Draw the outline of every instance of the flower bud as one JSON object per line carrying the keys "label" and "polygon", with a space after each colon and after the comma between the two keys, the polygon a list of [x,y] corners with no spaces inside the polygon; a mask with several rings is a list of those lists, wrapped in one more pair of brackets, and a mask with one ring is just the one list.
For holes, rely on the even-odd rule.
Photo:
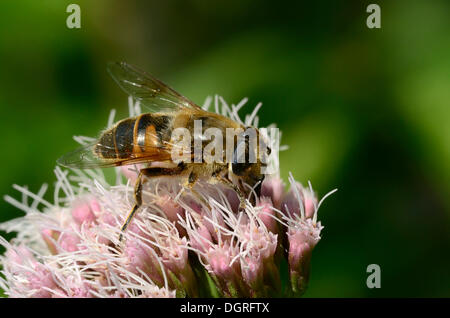
{"label": "flower bud", "polygon": [[200,224],[195,230],[198,235],[190,235],[190,244],[193,248],[198,250],[202,252],[206,252],[213,242],[213,239],[208,229],[202,224]]}
{"label": "flower bud", "polygon": [[185,211],[180,205],[173,201],[173,199],[168,195],[164,195],[157,198],[155,203],[159,206],[169,221],[170,221],[176,224],[177,229],[180,233],[182,237],[183,236],[187,235],[183,227],[178,224],[179,217],[177,216],[179,215],[182,217],[186,216],[185,215]]}
{"label": "flower bud", "polygon": [[[292,185],[288,193],[283,197],[281,211],[286,214],[289,212],[290,216],[293,217],[296,215],[303,218],[302,213],[303,208],[304,218],[312,218],[315,212],[317,204],[317,198],[312,190],[305,188],[299,183],[295,181],[295,185],[290,184]],[[297,198],[299,194],[301,201]],[[297,192],[293,187],[297,187]]]}
{"label": "flower bud", "polygon": [[58,239],[60,234],[58,231],[48,229],[44,229],[42,230],[41,231],[41,235],[49,250],[53,255],[57,253],[57,247],[55,244],[55,243]]}
{"label": "flower bud", "polygon": [[96,200],[92,199],[91,201],[80,200],[74,203],[71,211],[73,220],[79,225],[86,223],[93,223],[96,219],[95,212],[99,212],[100,208],[99,204]]}
{"label": "flower bud", "polygon": [[237,261],[232,262],[238,251],[232,246],[225,242],[222,246],[216,245],[210,248],[206,254],[206,259],[207,263],[206,268],[214,277],[219,288],[223,294],[229,297],[243,297],[249,294],[244,285],[241,272],[240,263]]}
{"label": "flower bud", "polygon": [[312,251],[320,239],[320,232],[322,228],[320,222],[315,225],[309,219],[308,222],[304,222],[301,227],[295,228],[289,228],[288,233],[289,250],[288,259],[291,283],[291,286],[294,293],[300,295],[304,293],[308,285],[310,270],[310,263]]}
{"label": "flower bud", "polygon": [[60,293],[56,292],[53,297],[54,298],[66,297],[71,298],[88,298],[93,297],[91,290],[92,290],[88,283],[88,281],[84,279],[79,277],[69,276],[64,279],[64,285],[60,287],[61,291]]}
{"label": "flower bud", "polygon": [[262,197],[259,201],[256,206],[258,209],[258,216],[270,232],[274,233],[278,233],[278,227],[277,222],[275,218],[275,212],[273,209],[273,207],[271,199],[267,197]]}
{"label": "flower bud", "polygon": [[58,244],[61,249],[66,252],[72,252],[76,251],[80,249],[79,247],[80,239],[75,233],[71,233],[70,231],[66,231],[62,233],[61,233],[58,240]]}
{"label": "flower bud", "polygon": [[156,258],[159,257],[152,247],[146,244],[142,243],[135,239],[128,239],[123,254],[125,258],[124,263],[125,268],[129,271],[140,276],[141,275],[141,271],[147,275],[151,280],[159,286],[161,286],[165,283],[161,272],[161,268]]}
{"label": "flower bud", "polygon": [[14,276],[14,280],[10,283],[14,284],[12,289],[10,285],[10,297],[24,297],[21,295],[27,295],[27,297],[38,298],[48,298],[53,296],[51,290],[56,288],[57,286],[53,278],[52,273],[49,267],[37,261],[30,251],[23,246],[19,246],[16,250],[12,249],[8,249],[6,253],[6,261],[3,263],[6,268],[10,268],[11,272]]}
{"label": "flower bud", "polygon": [[271,177],[269,178],[264,180],[262,184],[261,191],[261,197],[269,197],[272,201],[273,205],[276,209],[280,209],[281,208],[281,204],[282,198],[284,191],[284,184],[282,180],[278,177]]}
{"label": "flower bud", "polygon": [[236,213],[238,211],[240,204],[240,200],[237,194],[234,190],[226,188],[225,189],[224,187],[223,192],[225,195],[232,211]]}
{"label": "flower bud", "polygon": [[257,292],[262,292],[263,287],[264,275],[264,268],[262,259],[260,255],[253,255],[249,254],[251,255],[241,258],[241,262],[242,274],[244,280],[249,286],[253,292],[255,297],[259,296]]}

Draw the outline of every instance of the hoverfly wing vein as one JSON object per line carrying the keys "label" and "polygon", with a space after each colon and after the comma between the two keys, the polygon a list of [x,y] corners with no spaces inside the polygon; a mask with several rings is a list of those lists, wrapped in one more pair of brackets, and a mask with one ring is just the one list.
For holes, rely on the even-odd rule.
{"label": "hoverfly wing vein", "polygon": [[117,63],[110,63],[108,66],[108,71],[117,84],[128,94],[135,98],[137,100],[144,106],[150,109],[151,112],[166,111],[177,111],[184,107],[196,110],[201,110],[201,108],[162,82],[148,74],[124,62]]}

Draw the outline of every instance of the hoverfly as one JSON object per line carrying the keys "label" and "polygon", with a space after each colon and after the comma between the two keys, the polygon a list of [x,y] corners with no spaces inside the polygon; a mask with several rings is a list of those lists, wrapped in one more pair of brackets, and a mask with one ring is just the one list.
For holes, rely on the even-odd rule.
{"label": "hoverfly", "polygon": [[[144,113],[136,117],[127,118],[118,122],[112,127],[102,132],[97,141],[90,145],[78,149],[63,156],[57,161],[59,165],[70,168],[87,169],[139,164],[144,165],[140,171],[134,189],[135,203],[120,230],[124,232],[138,209],[142,204],[142,187],[147,179],[165,176],[179,176],[183,178],[182,186],[194,192],[193,186],[200,179],[205,179],[210,183],[219,183],[235,190],[241,202],[240,208],[245,207],[245,198],[250,192],[244,187],[244,183],[258,195],[264,176],[261,171],[261,167],[265,165],[258,156],[257,161],[252,163],[248,160],[237,160],[237,150],[229,162],[193,162],[189,160],[181,161],[176,163],[172,159],[173,142],[171,133],[178,128],[186,128],[192,132],[196,120],[201,121],[203,128],[212,127],[218,128],[226,136],[225,129],[230,128],[245,130],[245,126],[224,116],[204,110],[154,77],[124,62],[108,64],[108,71],[117,84],[144,107],[149,108],[151,112]],[[250,145],[248,138],[244,138],[246,151],[250,153],[258,145]],[[155,167],[152,163],[165,163],[164,167]],[[192,145],[192,156],[195,152]]]}

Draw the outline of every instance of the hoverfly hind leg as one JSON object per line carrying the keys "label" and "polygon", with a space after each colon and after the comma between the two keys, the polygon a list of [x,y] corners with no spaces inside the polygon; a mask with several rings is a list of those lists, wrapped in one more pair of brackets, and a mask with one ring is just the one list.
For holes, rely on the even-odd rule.
{"label": "hoverfly hind leg", "polygon": [[133,208],[129,214],[128,215],[124,223],[121,227],[121,232],[119,236],[119,241],[120,243],[123,239],[123,235],[131,221],[136,212],[139,207],[136,203]]}
{"label": "hoverfly hind leg", "polygon": [[142,169],[139,174],[136,183],[135,182],[134,193],[135,203],[132,209],[127,216],[122,226],[121,227],[121,232],[119,236],[119,242],[121,242],[123,238],[123,233],[124,233],[131,222],[136,212],[141,205],[142,203],[142,184],[143,186],[142,177],[145,169]]}

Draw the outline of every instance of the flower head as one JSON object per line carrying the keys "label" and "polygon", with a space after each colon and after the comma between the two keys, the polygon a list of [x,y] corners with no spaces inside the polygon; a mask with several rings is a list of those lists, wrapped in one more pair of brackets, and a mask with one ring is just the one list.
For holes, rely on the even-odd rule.
{"label": "flower head", "polygon": [[[0,287],[11,297],[190,297],[218,295],[229,297],[279,296],[286,290],[281,279],[280,263],[286,256],[289,267],[291,290],[300,295],[305,289],[308,280],[311,252],[320,239],[322,227],[317,220],[317,212],[323,200],[319,202],[311,186],[305,188],[290,176],[291,189],[287,193],[278,172],[279,164],[276,158],[267,164],[277,172],[266,177],[261,186],[261,195],[246,201],[245,209],[240,209],[239,197],[232,189],[200,183],[196,185],[196,195],[183,188],[178,180],[169,178],[149,179],[142,187],[143,203],[124,235],[124,241],[119,240],[120,228],[134,203],[134,185],[139,167],[117,168],[117,181],[111,185],[100,170],[70,171],[55,168],[56,181],[52,204],[43,198],[48,186],[43,186],[36,194],[23,187],[13,185],[23,195],[21,201],[9,196],[4,197],[8,202],[25,212],[24,216],[1,224],[0,229],[18,234],[10,243],[0,237],[0,242],[7,250],[0,258],[1,268]],[[252,114],[241,120],[237,112],[248,100],[229,106],[221,97],[215,96],[215,110],[246,126],[257,126],[259,104]],[[140,105],[130,100],[130,116],[140,113]],[[85,137],[75,137],[83,144],[93,141]],[[208,99],[204,107],[208,107],[213,99]],[[272,145],[274,135],[267,134]],[[108,120],[111,126],[114,115]]]}

